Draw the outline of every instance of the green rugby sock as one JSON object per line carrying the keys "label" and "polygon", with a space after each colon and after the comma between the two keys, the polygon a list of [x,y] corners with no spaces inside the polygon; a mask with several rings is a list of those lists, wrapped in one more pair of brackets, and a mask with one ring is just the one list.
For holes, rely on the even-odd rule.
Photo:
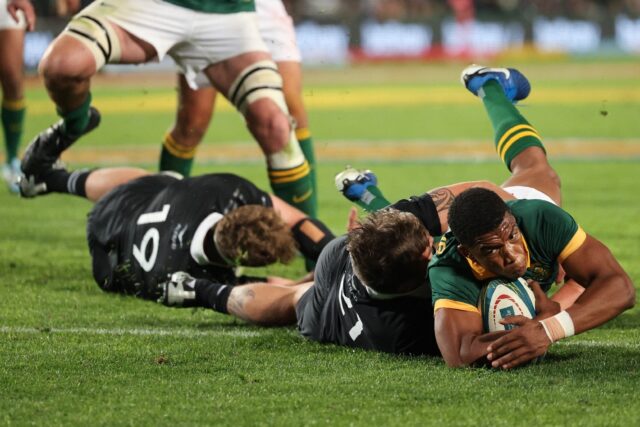
{"label": "green rugby sock", "polygon": [[90,107],[92,98],[90,93],[88,93],[87,97],[83,103],[77,108],[69,112],[64,112],[58,109],[58,113],[63,119],[63,124],[62,131],[68,136],[76,138],[82,135],[88,124],[89,120],[89,107]]}
{"label": "green rugby sock", "polygon": [[179,173],[185,177],[189,177],[191,172],[196,150],[195,147],[185,148],[178,145],[173,137],[169,134],[167,134],[163,143],[160,157],[159,166],[159,171],[174,171]]}
{"label": "green rugby sock", "polygon": [[10,163],[13,159],[17,158],[18,148],[20,143],[24,125],[24,121],[26,109],[24,99],[11,100],[3,99],[0,116],[3,128],[6,154],[6,163]]}
{"label": "green rugby sock", "polygon": [[296,137],[299,143],[304,156],[309,164],[310,170],[310,175],[313,191],[310,202],[313,206],[312,209],[314,213],[313,218],[317,218],[318,203],[317,198],[318,197],[316,167],[316,161],[314,151],[313,140],[310,132],[308,128],[300,128],[296,130]]}
{"label": "green rugby sock", "polygon": [[271,187],[276,195],[298,209],[299,209],[314,219],[318,213],[316,211],[317,205],[314,201],[314,191],[312,183],[311,175],[308,163],[305,161],[302,165],[292,168],[284,170],[276,169],[269,169],[268,171]]}
{"label": "green rugby sock", "polygon": [[381,191],[377,186],[369,186],[358,200],[354,201],[354,203],[368,212],[375,212],[388,206],[391,204],[384,196]]}
{"label": "green rugby sock", "polygon": [[495,134],[495,143],[496,149],[501,158],[511,171],[510,165],[513,159],[525,149],[531,147],[539,147],[546,152],[544,146],[538,133],[519,112],[515,106],[508,99],[505,95],[501,86],[497,81],[489,80],[483,86],[479,93],[493,126]]}

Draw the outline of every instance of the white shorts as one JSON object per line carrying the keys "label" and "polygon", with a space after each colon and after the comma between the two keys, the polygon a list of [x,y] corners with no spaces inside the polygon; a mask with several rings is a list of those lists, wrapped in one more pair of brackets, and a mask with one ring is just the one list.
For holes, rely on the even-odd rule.
{"label": "white shorts", "polygon": [[[288,14],[281,0],[255,0],[258,20],[258,25],[260,34],[272,58],[276,62],[283,62],[287,61],[296,62],[301,62],[301,55],[297,43],[295,29],[292,18]],[[186,75],[187,81],[190,87],[195,88],[202,88],[211,86],[207,78],[204,74],[200,73],[194,77]]]}
{"label": "white shorts", "polygon": [[295,29],[292,18],[288,14],[281,0],[256,0],[256,10],[258,17],[259,32],[275,62],[282,62],[286,61],[301,62],[301,55],[297,43]]}
{"label": "white shorts", "polygon": [[518,199],[541,200],[549,202],[555,205],[556,204],[549,196],[542,192],[536,189],[531,187],[521,186],[512,186],[510,187],[504,187],[503,189]]}
{"label": "white shorts", "polygon": [[247,52],[267,52],[267,48],[259,35],[256,12],[246,12],[223,14],[205,13],[181,7],[159,0],[101,0],[93,3],[81,11],[78,16],[86,15],[102,17],[153,46],[160,61],[168,53],[187,75],[196,75],[208,66]]}
{"label": "white shorts", "polygon": [[26,21],[23,12],[19,11],[18,15],[19,19],[19,22],[16,22],[9,14],[7,10],[7,0],[0,0],[0,30],[22,30],[26,29]]}

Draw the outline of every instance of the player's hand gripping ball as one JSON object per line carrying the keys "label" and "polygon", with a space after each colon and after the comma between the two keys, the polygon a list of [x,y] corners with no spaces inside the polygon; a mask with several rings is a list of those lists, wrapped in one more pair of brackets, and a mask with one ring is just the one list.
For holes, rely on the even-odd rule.
{"label": "player's hand gripping ball", "polygon": [[523,278],[519,278],[512,281],[504,279],[497,279],[490,282],[483,287],[480,295],[479,306],[482,316],[484,332],[490,332],[508,330],[514,327],[513,325],[504,325],[499,322],[509,316],[521,315],[531,319],[536,316],[535,305],[535,296],[525,280]]}

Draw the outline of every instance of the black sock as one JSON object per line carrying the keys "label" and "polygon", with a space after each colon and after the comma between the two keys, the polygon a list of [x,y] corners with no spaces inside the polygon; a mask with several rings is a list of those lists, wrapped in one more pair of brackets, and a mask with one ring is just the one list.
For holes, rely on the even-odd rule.
{"label": "black sock", "polygon": [[195,286],[196,301],[199,306],[210,308],[221,313],[228,314],[227,307],[227,302],[233,286],[212,282],[205,279],[196,279]]}
{"label": "black sock", "polygon": [[46,175],[45,180],[47,186],[47,190],[51,192],[73,194],[82,197],[86,197],[85,185],[88,177],[94,170],[81,169],[70,172],[64,169],[54,169]]}

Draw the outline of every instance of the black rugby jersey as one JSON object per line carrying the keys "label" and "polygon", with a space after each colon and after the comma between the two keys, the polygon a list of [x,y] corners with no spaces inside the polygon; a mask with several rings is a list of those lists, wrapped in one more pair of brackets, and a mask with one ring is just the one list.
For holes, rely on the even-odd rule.
{"label": "black rugby jersey", "polygon": [[94,261],[94,276],[103,289],[112,291],[130,293],[146,298],[157,298],[157,283],[167,280],[168,273],[185,271],[196,277],[233,284],[236,278],[234,270],[221,260],[211,260],[206,257],[203,246],[205,235],[222,216],[240,206],[254,204],[272,207],[270,196],[246,180],[233,174],[210,174],[181,180],[165,175],[146,176],[118,187],[102,199],[91,212],[88,227],[88,239]]}
{"label": "black rugby jersey", "polygon": [[316,267],[314,284],[303,296],[296,307],[299,331],[305,337],[317,341],[391,353],[420,355],[427,354],[439,354],[435,339],[431,303],[430,290],[426,282],[410,295],[389,297],[372,293],[359,280],[355,275],[346,246],[346,235],[335,239],[324,248]]}

